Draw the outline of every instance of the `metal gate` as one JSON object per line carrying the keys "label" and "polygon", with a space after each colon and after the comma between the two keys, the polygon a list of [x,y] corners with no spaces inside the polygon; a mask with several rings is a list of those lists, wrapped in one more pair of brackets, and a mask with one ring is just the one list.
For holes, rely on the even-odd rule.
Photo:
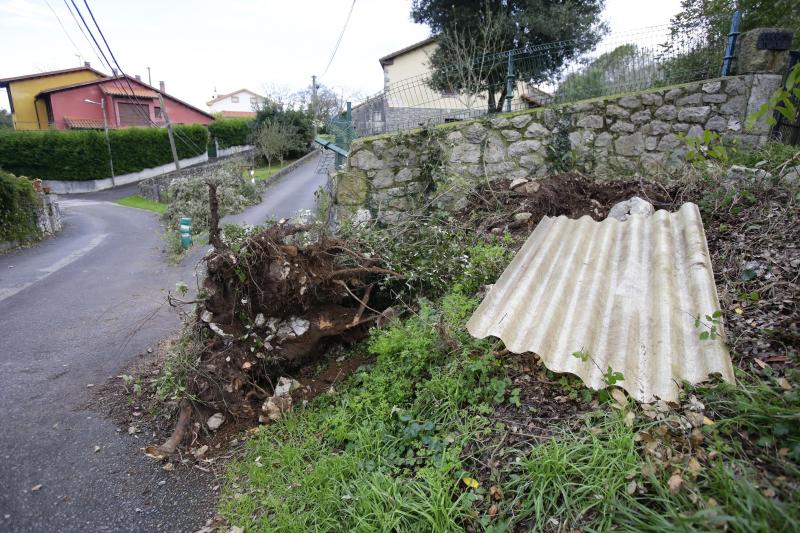
{"label": "metal gate", "polygon": [[[789,96],[798,111],[793,120],[790,120],[781,113],[776,111],[774,115],[776,122],[770,131],[770,136],[787,144],[796,145],[800,144],[800,100],[793,94]],[[800,62],[800,51],[791,51],[786,73],[781,86],[786,87],[786,81],[793,67]]]}

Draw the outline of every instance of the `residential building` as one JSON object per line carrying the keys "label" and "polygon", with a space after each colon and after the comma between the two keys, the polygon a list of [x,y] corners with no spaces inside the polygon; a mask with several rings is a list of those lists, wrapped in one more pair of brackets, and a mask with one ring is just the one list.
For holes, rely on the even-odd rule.
{"label": "residential building", "polygon": [[59,87],[40,92],[37,96],[37,102],[43,102],[49,127],[57,129],[94,129],[103,127],[103,107],[97,104],[103,101],[109,128],[160,126],[166,122],[159,97],[161,93],[171,124],[209,124],[215,119],[212,115],[181,100],[165,92],[164,82],[160,82],[160,89],[153,87],[134,77],[126,76],[117,76]]}
{"label": "residential building", "polygon": [[35,130],[48,128],[47,113],[42,100],[37,102],[36,97],[40,92],[57,87],[78,83],[106,78],[106,74],[93,69],[88,62],[81,67],[39,73],[0,79],[0,88],[6,88],[14,125],[16,130]]}
{"label": "residential building", "polygon": [[[380,58],[379,62],[383,70],[384,88],[382,93],[361,103],[352,109],[354,126],[361,135],[418,127],[426,124],[462,120],[485,114],[488,104],[488,93],[470,94],[460,91],[445,92],[434,89],[428,83],[432,74],[430,59],[439,46],[436,37],[431,37]],[[541,106],[540,101],[546,100],[548,95],[518,80],[512,105],[515,109]],[[497,100],[501,94],[495,94]]]}
{"label": "residential building", "polygon": [[159,94],[163,97],[167,112],[173,124],[208,124],[214,120],[213,116],[165,92],[164,83],[157,89],[143,82],[139,78],[125,75],[110,77],[91,68],[88,63],[83,67],[2,79],[0,85],[8,90],[15,128],[19,130],[70,129],[100,129],[104,127],[104,114],[110,128],[137,126],[158,126],[164,123]]}
{"label": "residential building", "polygon": [[265,97],[244,88],[227,94],[217,95],[206,103],[211,113],[218,114],[226,118],[242,118],[255,117],[257,109],[261,108],[266,101]]}

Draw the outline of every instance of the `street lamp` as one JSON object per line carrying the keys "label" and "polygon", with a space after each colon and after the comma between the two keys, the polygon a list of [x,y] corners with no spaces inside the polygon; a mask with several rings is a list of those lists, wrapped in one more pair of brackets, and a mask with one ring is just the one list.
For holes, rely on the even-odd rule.
{"label": "street lamp", "polygon": [[102,111],[104,123],[104,129],[108,152],[109,156],[109,160],[111,173],[112,187],[115,186],[114,176],[115,178],[113,163],[112,154],[109,135],[108,130],[107,118],[105,108],[105,101],[103,98],[99,103],[89,99],[85,99],[84,102],[96,105],[100,105]]}

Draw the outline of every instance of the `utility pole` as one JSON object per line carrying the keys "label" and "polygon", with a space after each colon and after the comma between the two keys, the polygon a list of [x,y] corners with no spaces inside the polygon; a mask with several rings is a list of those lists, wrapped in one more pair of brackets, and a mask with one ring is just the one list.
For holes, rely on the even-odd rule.
{"label": "utility pole", "polygon": [[159,92],[158,94],[161,108],[161,112],[164,116],[165,122],[167,128],[170,145],[173,158],[176,168],[176,170],[180,170],[180,165],[173,135],[173,131],[172,127],[163,98],[163,95]]}
{"label": "utility pole", "polygon": [[317,127],[316,123],[317,119],[317,89],[316,76],[312,74],[312,101],[313,133],[315,138],[317,135]]}

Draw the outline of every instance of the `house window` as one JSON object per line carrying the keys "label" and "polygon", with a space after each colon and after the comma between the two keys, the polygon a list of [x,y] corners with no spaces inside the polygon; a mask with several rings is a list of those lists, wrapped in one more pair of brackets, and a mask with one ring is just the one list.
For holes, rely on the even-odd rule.
{"label": "house window", "polygon": [[232,103],[239,103],[239,97],[237,96],[232,96],[231,99]]}
{"label": "house window", "polygon": [[154,116],[157,120],[162,118],[162,112],[161,107],[156,106],[155,108],[154,106]]}

